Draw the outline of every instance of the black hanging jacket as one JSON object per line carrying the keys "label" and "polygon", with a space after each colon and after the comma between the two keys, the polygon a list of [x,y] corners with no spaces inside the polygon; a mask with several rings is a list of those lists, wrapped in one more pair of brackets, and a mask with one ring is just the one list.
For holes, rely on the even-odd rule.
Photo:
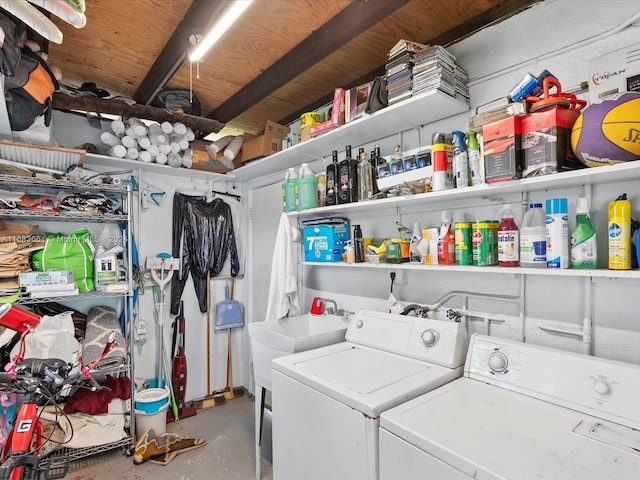
{"label": "black hanging jacket", "polygon": [[173,219],[172,256],[181,259],[181,271],[173,276],[171,286],[171,315],[178,315],[180,302],[186,281],[190,272],[193,278],[195,292],[199,302],[200,312],[207,312],[207,272],[212,279],[221,272],[228,255],[230,255],[231,267],[231,275],[236,276],[239,271],[239,260],[230,206],[218,197],[209,202],[204,196],[192,196],[175,193],[173,201]]}

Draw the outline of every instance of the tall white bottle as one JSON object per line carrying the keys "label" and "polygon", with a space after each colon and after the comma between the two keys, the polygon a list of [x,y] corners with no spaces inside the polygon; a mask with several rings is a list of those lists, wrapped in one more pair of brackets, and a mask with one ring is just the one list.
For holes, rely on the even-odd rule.
{"label": "tall white bottle", "polygon": [[531,203],[528,210],[523,217],[522,225],[520,229],[520,266],[530,268],[546,268],[547,264],[546,249],[547,245],[546,230],[546,216],[541,203]]}

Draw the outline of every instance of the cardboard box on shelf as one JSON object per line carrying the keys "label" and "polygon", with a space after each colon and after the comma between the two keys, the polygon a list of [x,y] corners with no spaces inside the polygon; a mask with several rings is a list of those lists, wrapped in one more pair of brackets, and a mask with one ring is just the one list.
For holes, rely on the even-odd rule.
{"label": "cardboard box on shelf", "polygon": [[324,217],[326,218],[313,219],[303,222],[304,253],[305,261],[320,262],[335,262],[342,261],[342,255],[346,242],[350,237],[348,220],[343,217]]}
{"label": "cardboard box on shelf", "polygon": [[341,88],[336,88],[334,92],[334,97],[331,112],[331,118],[323,122],[317,124],[310,127],[309,133],[311,138],[317,136],[345,123],[345,89]]}
{"label": "cardboard box on shelf", "polygon": [[[190,146],[192,150],[192,169],[217,173],[225,173],[232,170],[223,164],[218,158],[223,155],[223,151],[218,153],[216,159],[212,158],[210,154],[205,147],[212,142],[198,140],[190,142]],[[233,163],[234,168],[240,167],[240,163],[237,156]]]}
{"label": "cardboard box on shelf", "polygon": [[364,84],[345,90],[345,123],[352,121],[364,115],[368,97],[370,91],[373,83],[371,81]]}
{"label": "cardboard box on shelf", "polygon": [[516,179],[521,178],[522,170],[521,129],[521,118],[518,116],[513,116],[498,121],[487,124],[482,127],[483,137],[483,155],[485,167],[485,179],[487,183]]}
{"label": "cardboard box on shelf", "polygon": [[559,107],[554,107],[549,109],[529,114],[523,117],[521,121],[522,135],[523,167],[522,177],[542,175],[581,168],[586,166],[576,158],[570,145],[570,136],[571,130],[580,113],[578,110]]}
{"label": "cardboard box on shelf", "polygon": [[267,156],[282,150],[282,141],[286,135],[290,132],[290,128],[276,123],[272,121],[267,121],[264,130],[264,134],[249,140],[246,139],[236,159],[241,165],[249,161]]}

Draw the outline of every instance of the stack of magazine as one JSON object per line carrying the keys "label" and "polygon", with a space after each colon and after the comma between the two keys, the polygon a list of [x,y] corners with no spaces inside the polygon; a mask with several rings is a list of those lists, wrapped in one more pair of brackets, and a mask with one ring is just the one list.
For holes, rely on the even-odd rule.
{"label": "stack of magazine", "polygon": [[389,105],[427,91],[437,89],[469,104],[468,73],[455,63],[455,57],[441,46],[429,46],[406,40],[401,40],[389,51],[389,59],[386,65]]}

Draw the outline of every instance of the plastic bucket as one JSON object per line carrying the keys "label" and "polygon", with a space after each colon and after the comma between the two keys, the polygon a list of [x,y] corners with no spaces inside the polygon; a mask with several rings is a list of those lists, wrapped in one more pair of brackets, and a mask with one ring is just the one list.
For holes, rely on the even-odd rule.
{"label": "plastic bucket", "polygon": [[163,388],[146,388],[148,389],[141,390],[135,393],[134,397],[135,401],[135,410],[143,412],[147,414],[152,414],[157,412],[168,403],[169,391]]}
{"label": "plastic bucket", "polygon": [[141,410],[135,409],[135,422],[136,438],[141,438],[148,429],[153,429],[155,436],[159,436],[166,433],[167,413],[169,401],[166,401],[164,405],[159,410],[154,413],[147,413]]}

